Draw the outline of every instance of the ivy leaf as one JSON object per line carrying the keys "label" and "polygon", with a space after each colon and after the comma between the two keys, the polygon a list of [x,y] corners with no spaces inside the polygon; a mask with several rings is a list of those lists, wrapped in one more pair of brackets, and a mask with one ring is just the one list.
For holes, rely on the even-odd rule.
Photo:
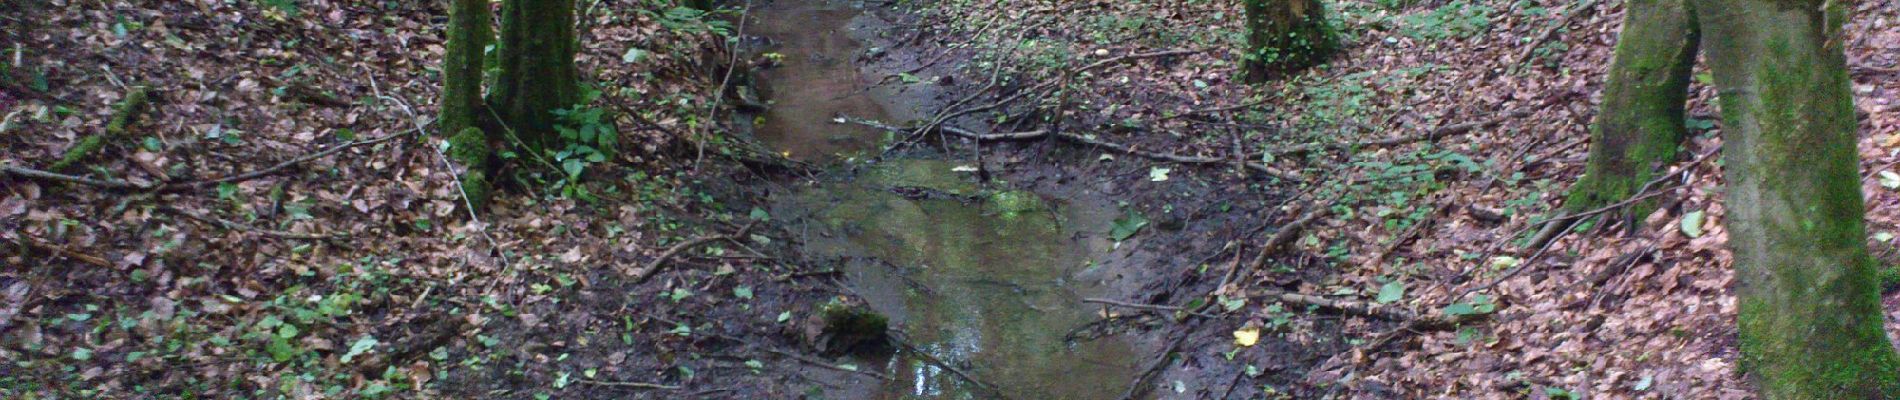
{"label": "ivy leaf", "polygon": [[622,58],[623,62],[631,64],[638,63],[648,58],[649,52],[643,49],[635,47],[636,48],[629,48]]}
{"label": "ivy leaf", "polygon": [[1144,227],[1150,222],[1147,219],[1139,214],[1131,211],[1123,217],[1113,221],[1110,232],[1110,236],[1114,241],[1119,242],[1124,241],[1138,233]]}
{"label": "ivy leaf", "polygon": [[585,166],[584,162],[580,159],[576,158],[568,158],[563,163],[563,168],[570,177],[578,177],[582,172]]}
{"label": "ivy leaf", "polygon": [[1388,304],[1402,299],[1406,290],[1405,284],[1401,281],[1396,279],[1383,285],[1380,290],[1377,296],[1376,301],[1381,304]]}
{"label": "ivy leaf", "polygon": [[1680,225],[1681,232],[1686,236],[1693,238],[1698,238],[1704,233],[1702,227],[1705,217],[1705,213],[1699,210],[1685,214],[1682,219]]}
{"label": "ivy leaf", "polygon": [[356,356],[361,355],[373,349],[380,342],[372,336],[365,336],[352,343],[348,352],[338,360],[344,363],[350,363]]}

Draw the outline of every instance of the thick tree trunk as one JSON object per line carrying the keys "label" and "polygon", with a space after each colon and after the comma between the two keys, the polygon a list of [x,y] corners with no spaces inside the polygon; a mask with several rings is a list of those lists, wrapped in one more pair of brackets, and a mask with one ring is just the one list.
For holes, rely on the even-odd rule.
{"label": "thick tree trunk", "polygon": [[1704,44],[1719,89],[1724,120],[1729,230],[1738,275],[1739,321],[1743,368],[1759,385],[1764,399],[1871,399],[1900,397],[1900,361],[1884,333],[1875,272],[1866,249],[1863,202],[1858,170],[1856,120],[1839,32],[1848,2],[1813,0],[1695,0],[1695,8],[1707,39]]}
{"label": "thick tree trunk", "polygon": [[501,71],[491,97],[491,105],[504,121],[533,152],[559,147],[560,136],[554,129],[557,118],[551,111],[574,106],[579,99],[578,73],[574,58],[578,44],[574,35],[574,0],[508,0],[503,4],[499,63]]}
{"label": "thick tree trunk", "polygon": [[1246,33],[1249,48],[1245,56],[1246,78],[1249,82],[1257,83],[1324,62],[1337,48],[1335,33],[1327,22],[1324,6],[1317,0],[1243,0],[1245,12]]}
{"label": "thick tree trunk", "polygon": [[[1603,102],[1597,118],[1585,174],[1571,189],[1565,206],[1572,211],[1590,210],[1627,199],[1678,157],[1677,147],[1685,139],[1684,108],[1700,35],[1685,0],[1630,0],[1604,89]],[[1628,216],[1641,218],[1654,204],[1646,202],[1630,209]]]}
{"label": "thick tree trunk", "polygon": [[450,0],[450,17],[447,29],[447,40],[445,57],[441,68],[444,80],[440,108],[440,123],[442,135],[454,135],[467,128],[477,127],[480,115],[484,112],[482,94],[484,59],[484,49],[492,38],[489,0]]}

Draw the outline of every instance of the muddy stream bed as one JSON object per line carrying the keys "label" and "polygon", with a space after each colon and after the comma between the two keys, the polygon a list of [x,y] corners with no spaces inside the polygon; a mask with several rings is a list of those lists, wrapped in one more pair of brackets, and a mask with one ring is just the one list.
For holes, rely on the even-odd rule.
{"label": "muddy stream bed", "polygon": [[1101,308],[1083,303],[1083,298],[1116,296],[1114,282],[1128,263],[1102,263],[1115,248],[1107,232],[1121,212],[1109,197],[1074,191],[1052,193],[996,181],[980,183],[969,158],[909,154],[874,163],[857,162],[879,152],[893,138],[890,133],[834,121],[841,115],[890,121],[917,120],[940,105],[944,88],[932,83],[875,85],[896,63],[864,62],[894,50],[879,48],[878,32],[891,26],[859,2],[815,0],[778,0],[753,7],[753,33],[769,39],[758,55],[780,59],[779,65],[756,71],[757,84],[770,110],[748,117],[760,142],[792,158],[830,166],[828,172],[774,197],[774,215],[787,217],[809,258],[843,270],[848,289],[890,320],[905,344],[887,354],[857,354],[840,359],[844,366],[875,371],[890,378],[884,381],[836,371],[814,371],[837,385],[827,398],[987,398],[981,389],[932,360],[941,360],[1015,398],[1112,398],[1120,396],[1148,353],[1140,340],[1113,336],[1092,340],[1066,340],[1069,332],[1098,318]]}

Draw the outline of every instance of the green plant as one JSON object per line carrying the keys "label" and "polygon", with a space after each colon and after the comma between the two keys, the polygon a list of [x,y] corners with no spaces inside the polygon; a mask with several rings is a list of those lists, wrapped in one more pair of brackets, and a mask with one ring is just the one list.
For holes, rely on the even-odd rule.
{"label": "green plant", "polygon": [[1496,10],[1492,7],[1480,4],[1473,4],[1464,0],[1455,0],[1428,13],[1405,16],[1400,32],[1406,36],[1421,40],[1436,41],[1457,38],[1465,38],[1481,33],[1488,28],[1492,15]]}
{"label": "green plant", "polygon": [[715,13],[688,7],[681,6],[667,9],[659,14],[649,10],[641,10],[641,12],[653,17],[663,28],[676,33],[691,35],[710,33],[720,36],[730,36],[733,28],[730,22],[711,17]]}

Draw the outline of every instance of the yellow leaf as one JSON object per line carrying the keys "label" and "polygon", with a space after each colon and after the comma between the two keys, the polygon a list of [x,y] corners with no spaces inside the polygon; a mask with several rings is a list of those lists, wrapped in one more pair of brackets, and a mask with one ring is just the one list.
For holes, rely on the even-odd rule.
{"label": "yellow leaf", "polygon": [[1236,345],[1244,347],[1249,347],[1257,344],[1260,336],[1260,328],[1251,326],[1239,329],[1233,332]]}

